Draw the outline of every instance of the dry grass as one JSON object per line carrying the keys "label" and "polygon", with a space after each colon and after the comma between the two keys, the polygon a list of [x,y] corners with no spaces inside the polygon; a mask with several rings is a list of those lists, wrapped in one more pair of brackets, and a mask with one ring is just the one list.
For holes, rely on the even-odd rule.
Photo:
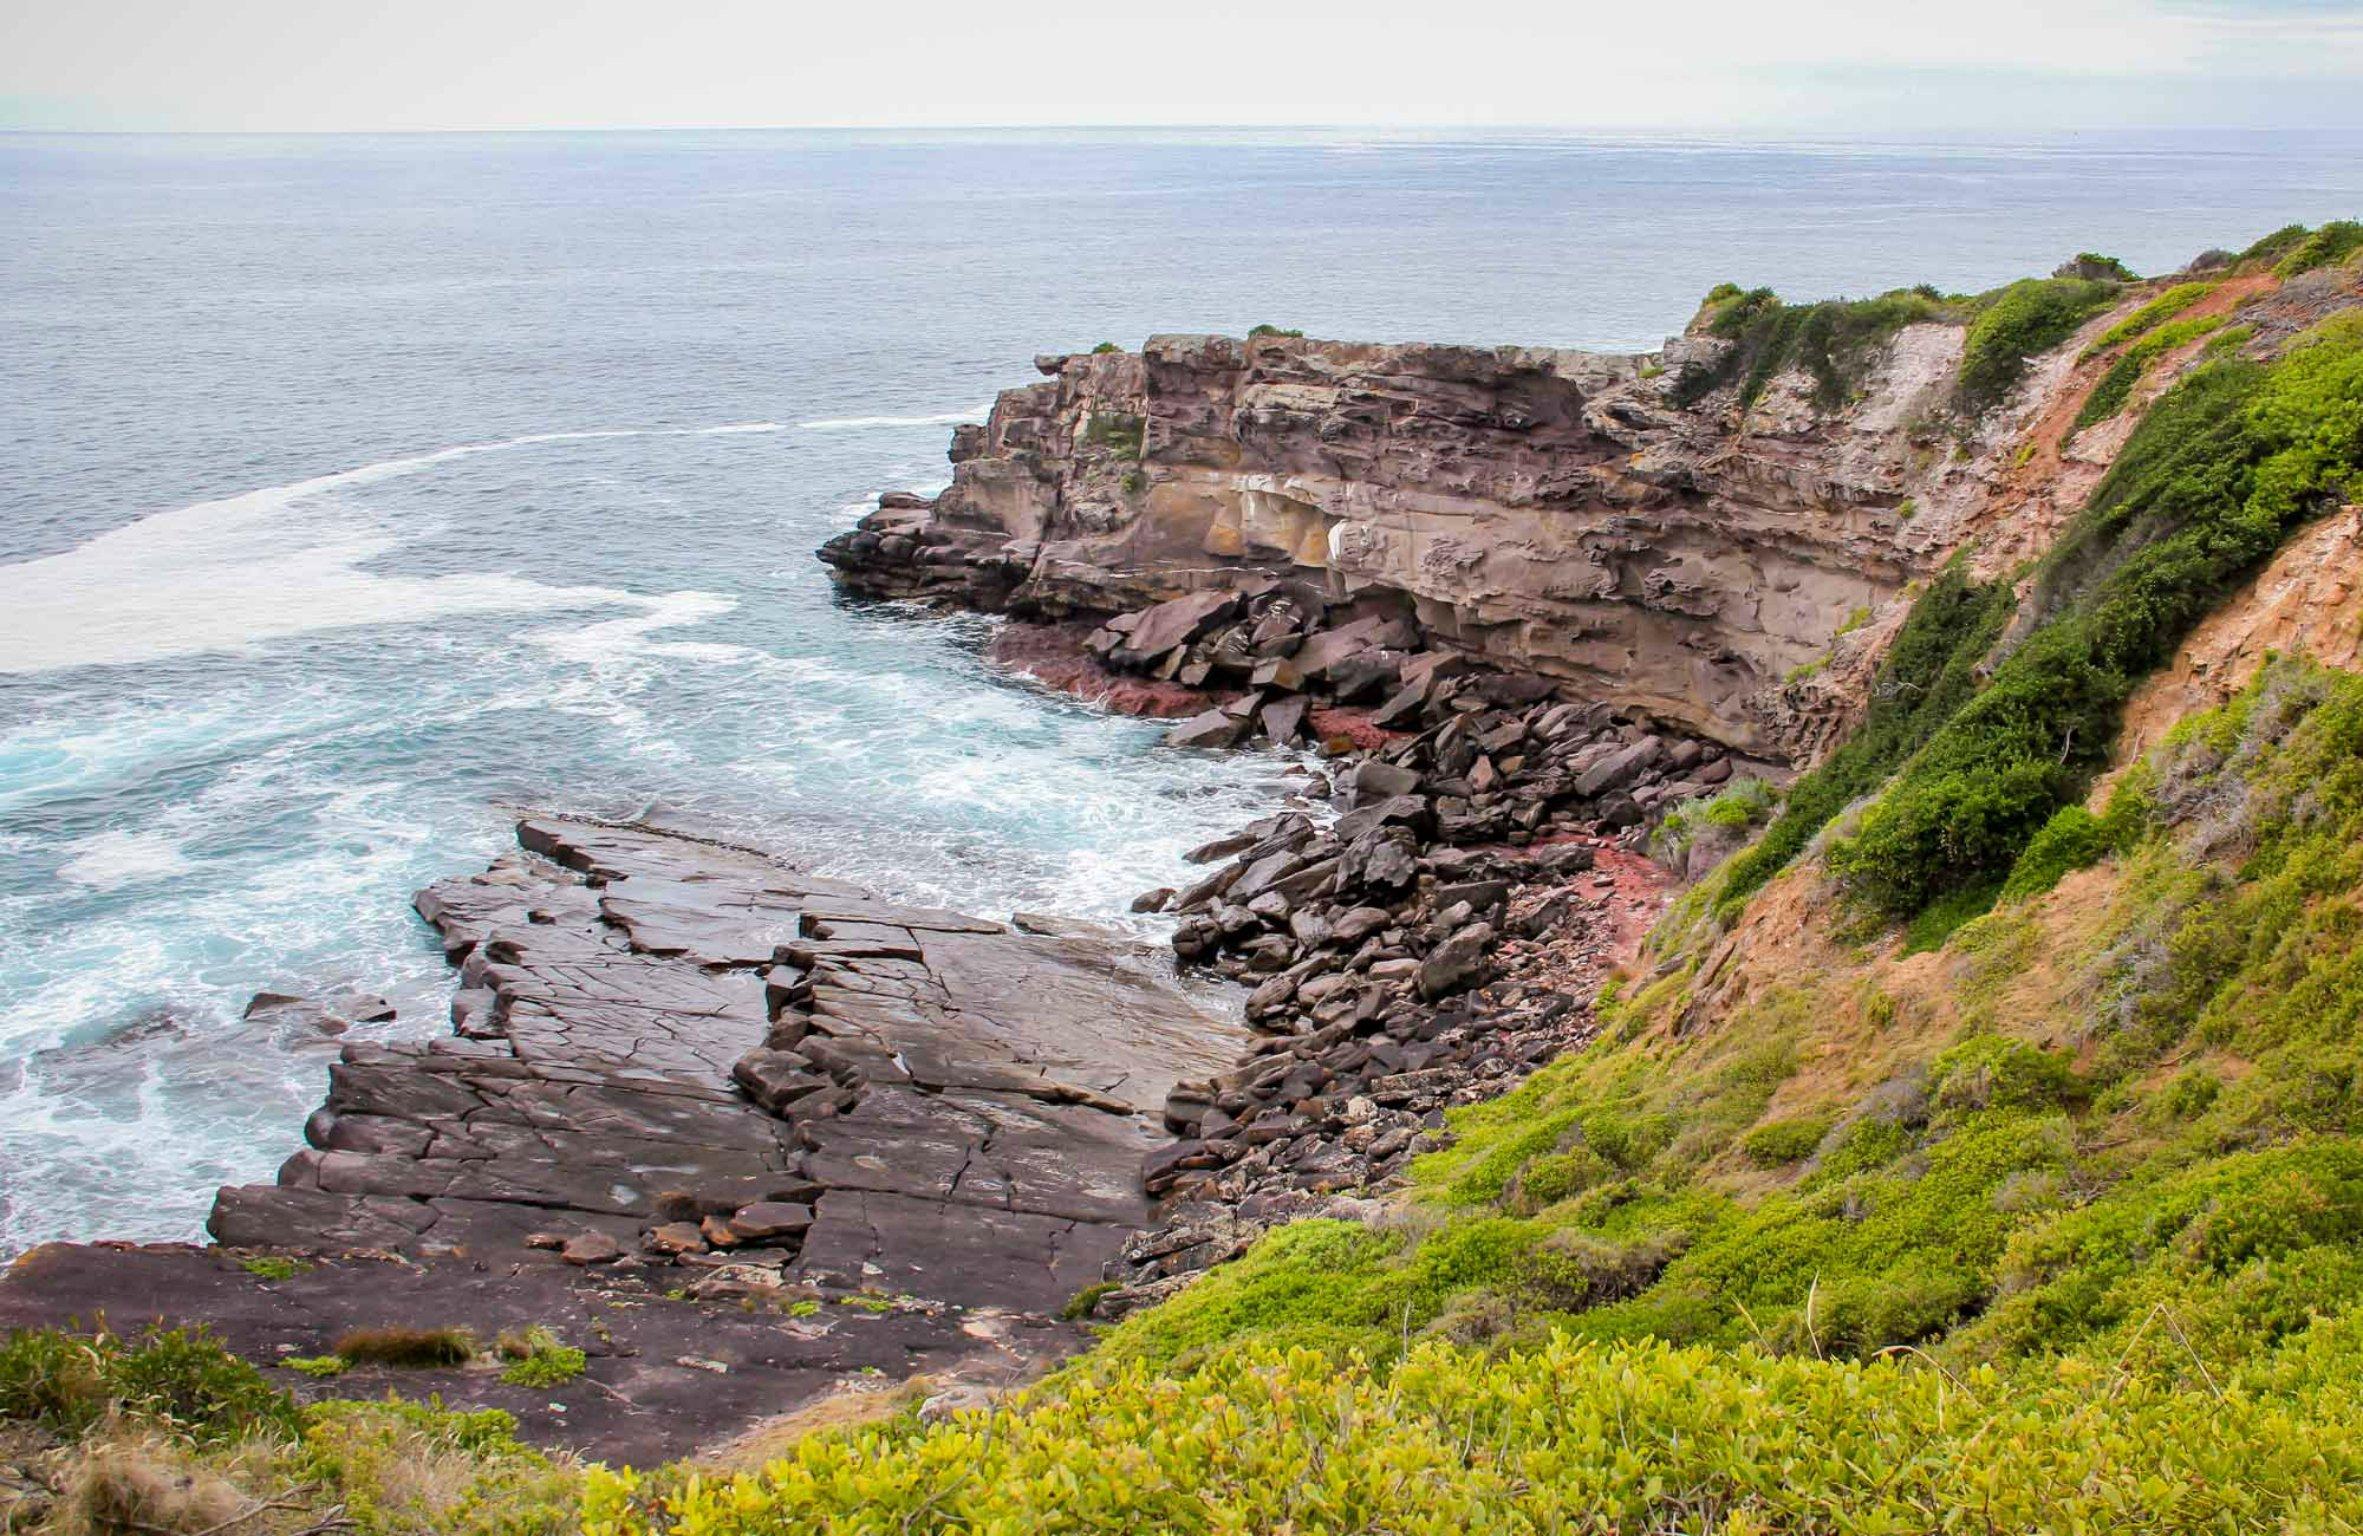
{"label": "dry grass", "polygon": [[887,1421],[915,1407],[943,1385],[936,1377],[921,1375],[900,1382],[844,1383],[830,1393],[787,1413],[765,1419],[698,1454],[695,1465],[724,1472],[751,1471],[786,1455],[797,1442],[816,1432],[855,1429]]}
{"label": "dry grass", "polygon": [[409,1368],[445,1368],[466,1365],[477,1353],[473,1338],[463,1329],[381,1328],[349,1330],[335,1341],[333,1353],[359,1365],[363,1363]]}

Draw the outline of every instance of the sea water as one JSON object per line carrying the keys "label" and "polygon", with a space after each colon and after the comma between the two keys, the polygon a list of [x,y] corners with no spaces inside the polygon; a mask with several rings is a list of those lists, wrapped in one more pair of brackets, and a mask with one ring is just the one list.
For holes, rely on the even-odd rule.
{"label": "sea water", "polygon": [[330,1049],[240,1019],[254,991],[366,989],[399,1005],[383,1036],[440,1032],[450,982],[410,892],[496,856],[520,808],[628,815],[658,801],[899,897],[997,914],[1023,908],[1120,921],[1134,892],[1176,878],[1180,851],[1278,803],[1283,761],[1163,751],[1156,725],[1109,717],[983,667],[987,622],[840,603],[810,552],[887,490],[940,487],[947,436],[1045,353],[1268,322],[1340,337],[1646,348],[1683,323],[1706,287],[1728,278],[1809,297],[1920,282],[1977,290],[2091,247],[2154,271],[2285,222],[2351,215],[2363,206],[2363,145],[2327,137],[2197,136],[2026,144],[1772,145],[1493,135],[1143,134],[792,134],[323,138],[0,138],[0,1113],[0,1254],[52,1237],[194,1237],[217,1183],[268,1178],[321,1093]]}

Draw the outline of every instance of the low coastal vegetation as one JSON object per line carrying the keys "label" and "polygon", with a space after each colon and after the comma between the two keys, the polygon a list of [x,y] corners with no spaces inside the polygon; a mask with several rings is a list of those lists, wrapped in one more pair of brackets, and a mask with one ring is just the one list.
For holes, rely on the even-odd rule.
{"label": "low coastal vegetation", "polygon": [[[930,1425],[913,1418],[804,1442],[762,1471],[728,1478],[594,1473],[587,1522],[593,1532],[1107,1529],[1885,1531],[1935,1529],[2172,1531],[2340,1528],[2363,1516],[2363,1069],[2363,962],[2351,942],[2363,895],[2363,680],[2293,661],[2174,733],[2128,790],[2105,893],[2013,904],[1964,929],[1954,999],[1941,1008],[1837,967],[1764,992],[1706,1031],[1685,1029],[1681,972],[1611,1006],[1617,1032],[1501,1099],[1455,1113],[1452,1145],[1422,1160],[1407,1206],[1387,1223],[1300,1222],[1110,1335],[1099,1351],[1020,1402]],[[2023,1012],[2031,950],[2080,922],[2077,974]]]}
{"label": "low coastal vegetation", "polygon": [[1908,324],[1964,318],[1972,301],[1947,297],[1930,288],[1899,290],[1870,299],[1825,301],[1806,305],[1787,305],[1769,289],[1742,290],[1728,283],[1712,291],[1705,302],[1707,335],[1731,343],[1711,363],[1689,365],[1677,378],[1671,391],[1678,403],[1691,406],[1717,390],[1736,384],[1741,405],[1753,405],[1774,378],[1791,367],[1802,368],[1813,380],[1811,399],[1818,408],[1834,411],[1856,395],[1864,373],[1882,345]]}
{"label": "low coastal vegetation", "polygon": [[[892,1416],[800,1437],[759,1468],[578,1469],[519,1446],[507,1416],[395,1403],[302,1403],[198,1335],[17,1335],[0,1352],[0,1421],[41,1436],[42,1503],[11,1529],[310,1535],[334,1529],[699,1536],[765,1532],[1302,1531],[1486,1532],[2341,1531],[2363,1523],[2363,718],[2363,677],[2284,656],[2129,764],[2115,761],[2125,703],[2210,610],[2363,476],[2363,316],[2350,312],[2251,355],[2199,340],[2251,332],[2195,316],[2215,275],[2162,288],[2093,341],[2083,360],[2108,359],[2077,426],[2141,411],[2114,464],[2040,562],[1983,578],[1958,559],[1928,579],[1887,645],[1852,733],[1784,790],[1743,776],[1664,821],[1656,851],[1737,848],[1669,910],[1638,967],[1599,996],[1600,1035],[1496,1099],[1455,1109],[1401,1192],[1367,1220],[1299,1220],[1103,1335],[1097,1348],[1029,1391],[984,1408]],[[2133,274],[2097,258],[1972,299],[1919,290],[1804,307],[1733,287],[1711,294],[1702,325],[1727,346],[1674,381],[1676,397],[1756,399],[1783,370],[1802,369],[1822,409],[1853,399],[1881,342],[1925,319],[1968,327],[1955,404],[1986,411],[2127,291]],[[2224,266],[2283,277],[2352,258],[2363,242],[2331,226],[2276,232]],[[584,1355],[539,1328],[497,1340],[482,1368],[537,1389],[581,1373]],[[341,1338],[316,1375],[476,1343]],[[2197,349],[2185,372],[2148,399],[2149,371]],[[1103,417],[1093,440],[1125,457],[1125,426]]]}
{"label": "low coastal vegetation", "polygon": [[1741,406],[1753,405],[1782,372],[1799,368],[1811,379],[1810,402],[1822,411],[1837,410],[1858,396],[1869,368],[1895,333],[1908,325],[1943,322],[1968,326],[1953,402],[1961,415],[1972,421],[2001,402],[2019,383],[2029,358],[2059,345],[2122,292],[2123,278],[2065,276],[2024,280],[1980,296],[1946,295],[1929,286],[1895,290],[1870,299],[1838,299],[1791,306],[1768,289],[1742,290],[1728,283],[1710,292],[1704,304],[1702,327],[1706,335],[1728,343],[1709,361],[1687,364],[1671,388],[1676,402],[1689,407],[1721,389],[1734,387]]}
{"label": "low coastal vegetation", "polygon": [[2363,315],[2347,314],[2299,338],[2271,365],[2224,357],[2188,375],[2150,409],[2083,511],[2045,559],[2029,602],[2034,626],[1993,668],[1991,678],[1936,731],[1831,852],[1831,865],[1854,897],[1886,916],[1909,919],[1948,899],[1971,911],[2002,886],[2027,844],[2061,807],[2079,799],[2112,750],[2122,701],[2229,590],[2273,553],[2295,525],[2323,510],[2363,464]]}
{"label": "low coastal vegetation", "polygon": [[68,1536],[189,1536],[323,1536],[331,1531],[380,1536],[433,1531],[463,1536],[533,1536],[574,1528],[580,1515],[580,1472],[571,1464],[521,1445],[510,1415],[496,1410],[461,1412],[396,1400],[301,1403],[201,1332],[158,1329],[130,1337],[102,1330],[88,1337],[50,1331],[16,1333],[0,1344],[0,1529]]}

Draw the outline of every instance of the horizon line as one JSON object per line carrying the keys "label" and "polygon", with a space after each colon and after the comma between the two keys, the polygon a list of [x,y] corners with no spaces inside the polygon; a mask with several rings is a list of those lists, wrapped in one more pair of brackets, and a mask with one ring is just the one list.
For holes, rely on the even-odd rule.
{"label": "horizon line", "polygon": [[1786,136],[1792,141],[1826,140],[1908,142],[1922,138],[2021,141],[2073,137],[2178,134],[2363,134],[2363,123],[2318,125],[2212,122],[2007,128],[1994,126],[1870,127],[1860,129],[1776,122],[1639,126],[1542,122],[1500,123],[1307,121],[1269,122],[1178,121],[1164,122],[1076,121],[944,123],[596,124],[406,127],[298,128],[97,127],[0,123],[0,137],[49,137],[316,138],[514,136],[576,134],[831,134],[1175,133],[1323,133],[1498,136],[1519,134],[1570,137],[1680,139],[1721,139],[1739,136]]}

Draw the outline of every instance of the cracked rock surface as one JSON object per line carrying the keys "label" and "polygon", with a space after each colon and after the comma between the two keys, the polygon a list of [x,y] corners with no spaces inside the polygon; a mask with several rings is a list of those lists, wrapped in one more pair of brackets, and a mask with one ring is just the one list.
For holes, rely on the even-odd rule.
{"label": "cracked rock surface", "polygon": [[[1074,1347],[1080,1334],[1054,1317],[1149,1221],[1143,1161],[1170,1139],[1159,1120],[1175,1084],[1229,1063],[1245,1036],[1220,1005],[1183,989],[1158,948],[903,907],[757,852],[654,829],[536,817],[519,824],[521,851],[416,898],[461,974],[448,1039],[347,1045],[276,1184],[223,1188],[208,1226],[221,1247],[52,1245],[25,1257],[0,1286],[0,1328],[89,1316],[207,1322],[249,1354],[322,1354],[342,1327],[464,1325],[487,1343],[502,1329],[542,1321],[592,1351],[596,1400],[552,1409],[478,1371],[404,1388],[520,1410],[530,1431],[607,1456],[675,1456],[870,1370],[898,1380],[923,1369],[995,1381]],[[313,1266],[268,1280],[241,1266],[255,1249]]]}

